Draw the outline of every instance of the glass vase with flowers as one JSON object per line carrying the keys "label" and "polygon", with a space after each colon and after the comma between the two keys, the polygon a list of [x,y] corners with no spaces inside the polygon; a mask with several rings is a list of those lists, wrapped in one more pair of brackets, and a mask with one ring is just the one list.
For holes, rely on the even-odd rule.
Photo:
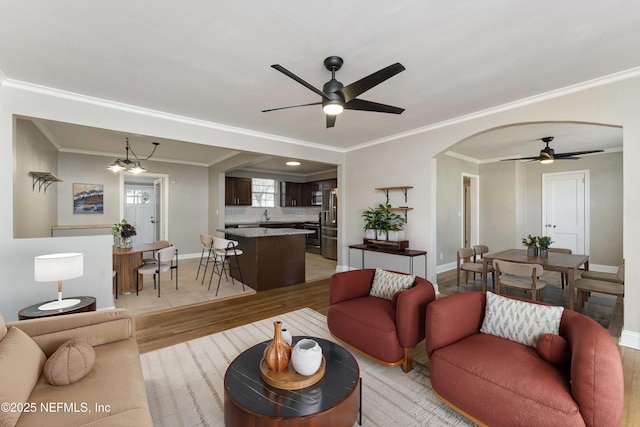
{"label": "glass vase with flowers", "polygon": [[128,223],[126,219],[123,219],[120,223],[116,223],[112,228],[112,233],[114,237],[114,242],[117,247],[124,248],[131,248],[133,244],[133,237],[137,234],[135,226]]}

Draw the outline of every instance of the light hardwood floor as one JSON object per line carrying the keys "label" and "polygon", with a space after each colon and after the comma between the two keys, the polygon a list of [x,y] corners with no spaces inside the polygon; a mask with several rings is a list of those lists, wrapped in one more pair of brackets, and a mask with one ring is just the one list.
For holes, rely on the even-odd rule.
{"label": "light hardwood floor", "polygon": [[[322,279],[301,284],[220,302],[208,302],[136,316],[137,336],[140,352],[143,353],[221,331],[304,307],[310,307],[326,316],[329,304],[329,279]],[[625,398],[623,426],[640,426],[640,351],[620,346],[625,380]],[[613,337],[619,336],[622,320],[622,305],[614,299],[593,296],[585,308],[585,314],[594,318],[608,328]],[[438,280],[441,298],[459,292],[481,290],[480,279],[457,287],[454,271],[440,274]],[[560,289],[559,277],[550,276],[551,284],[545,292],[545,302],[567,306],[568,291]],[[424,357],[424,346],[421,342],[416,350],[416,360],[420,361]]]}

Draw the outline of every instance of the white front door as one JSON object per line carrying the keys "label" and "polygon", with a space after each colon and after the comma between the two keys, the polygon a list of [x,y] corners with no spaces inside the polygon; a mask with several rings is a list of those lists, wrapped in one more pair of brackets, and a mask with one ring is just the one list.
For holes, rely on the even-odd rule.
{"label": "white front door", "polygon": [[551,237],[553,242],[552,247],[571,249],[573,254],[589,254],[589,217],[588,213],[589,201],[589,170],[542,174],[542,230],[543,234]]}
{"label": "white front door", "polygon": [[153,222],[155,203],[154,191],[153,187],[147,186],[125,185],[124,209],[125,217],[129,222],[135,224],[137,233],[133,240],[134,244],[139,243],[150,243],[154,241],[154,226]]}

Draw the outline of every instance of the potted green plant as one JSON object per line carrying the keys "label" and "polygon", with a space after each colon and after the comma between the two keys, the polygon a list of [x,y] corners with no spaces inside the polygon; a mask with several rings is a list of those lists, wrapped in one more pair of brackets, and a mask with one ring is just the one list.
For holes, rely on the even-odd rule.
{"label": "potted green plant", "polygon": [[388,200],[384,203],[379,204],[377,210],[379,213],[378,219],[376,225],[377,240],[387,240],[388,236],[388,231],[390,230],[393,216],[395,215],[391,210],[391,206]]}
{"label": "potted green plant", "polygon": [[400,241],[405,240],[405,234],[403,228],[404,228],[405,220],[401,215],[392,212],[393,216],[391,219],[390,227],[388,233],[388,240],[393,241]]}
{"label": "potted green plant", "polygon": [[548,257],[548,251],[550,246],[553,242],[550,236],[538,236],[537,239],[538,245],[540,249],[540,256],[543,257]]}
{"label": "potted green plant", "polygon": [[363,212],[362,216],[364,219],[364,229],[366,234],[366,238],[372,240],[376,240],[376,230],[379,220],[381,212],[376,208],[369,208]]}
{"label": "potted green plant", "polygon": [[522,239],[522,244],[527,247],[527,256],[537,256],[538,254],[538,249],[537,245],[538,241],[538,238],[530,234],[526,237]]}

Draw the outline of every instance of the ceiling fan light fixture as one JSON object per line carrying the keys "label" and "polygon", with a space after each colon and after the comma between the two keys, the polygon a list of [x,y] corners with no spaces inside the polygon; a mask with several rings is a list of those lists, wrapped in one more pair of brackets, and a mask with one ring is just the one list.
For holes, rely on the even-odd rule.
{"label": "ceiling fan light fixture", "polygon": [[540,160],[540,163],[543,164],[550,164],[554,162],[554,159],[552,158],[547,158]]}
{"label": "ceiling fan light fixture", "polygon": [[298,161],[288,161],[287,160],[286,165],[291,166],[299,166],[302,164]]}
{"label": "ceiling fan light fixture", "polygon": [[328,115],[337,115],[342,113],[344,109],[339,100],[331,100],[324,105],[323,108],[324,113]]}

